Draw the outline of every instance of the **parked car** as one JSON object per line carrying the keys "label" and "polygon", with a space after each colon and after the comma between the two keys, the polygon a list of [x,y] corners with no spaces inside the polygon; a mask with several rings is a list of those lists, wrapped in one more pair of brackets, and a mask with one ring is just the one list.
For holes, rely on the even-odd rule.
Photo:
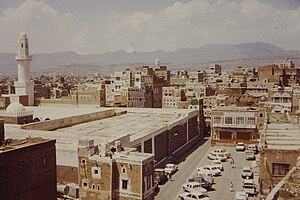
{"label": "parked car", "polygon": [[226,158],[225,154],[211,153],[209,153],[207,157],[208,158],[214,160],[226,161],[227,157]]}
{"label": "parked car", "polygon": [[253,180],[244,180],[243,183],[243,191],[250,195],[255,195],[256,193],[256,187]]}
{"label": "parked car", "polygon": [[222,162],[219,160],[212,160],[212,166],[214,166],[221,170],[222,171],[224,171],[224,168]]}
{"label": "parked car", "polygon": [[208,196],[202,193],[192,192],[194,193],[185,193],[187,192],[180,194],[179,197],[181,200],[211,200]]}
{"label": "parked car", "polygon": [[257,154],[258,152],[258,148],[256,144],[249,144],[247,148],[247,150],[251,151],[249,150],[253,151],[254,154]]}
{"label": "parked car", "polygon": [[251,150],[247,150],[246,153],[246,160],[255,160],[255,156],[253,151]]}
{"label": "parked car", "polygon": [[164,169],[165,171],[165,173],[171,174],[175,173],[178,169],[178,165],[173,164],[169,163],[171,164],[167,164]]}
{"label": "parked car", "polygon": [[166,176],[165,170],[161,168],[156,168],[155,171],[155,181],[159,184],[160,184],[165,181],[166,181],[167,177]]}
{"label": "parked car", "polygon": [[219,149],[215,149],[212,151],[209,152],[212,153],[221,154],[219,153],[226,154],[224,155],[228,158],[231,157],[231,153],[226,151],[225,149],[221,149],[217,148]]}
{"label": "parked car", "polygon": [[197,171],[197,176],[203,178],[205,182],[207,182],[211,184],[214,184],[214,178],[212,173],[208,171]]}
{"label": "parked car", "polygon": [[245,151],[245,147],[244,143],[240,142],[239,141],[236,145],[236,151]]}
{"label": "parked car", "polygon": [[217,176],[221,175],[221,170],[219,169],[215,166],[209,165],[207,165],[203,167],[200,167],[196,170],[201,171],[207,171],[212,173],[214,175],[212,176]]}
{"label": "parked car", "polygon": [[245,192],[244,192],[238,191],[240,192],[236,192],[235,196],[235,200],[248,200],[248,194]]}
{"label": "parked car", "polygon": [[242,178],[248,178],[246,177],[253,178],[253,172],[251,168],[247,166],[248,167],[243,167],[241,171],[241,174]]}
{"label": "parked car", "polygon": [[205,194],[207,194],[207,189],[203,188],[201,184],[198,182],[188,182],[184,184],[183,183],[183,187],[184,191],[191,193],[192,192],[197,192]]}

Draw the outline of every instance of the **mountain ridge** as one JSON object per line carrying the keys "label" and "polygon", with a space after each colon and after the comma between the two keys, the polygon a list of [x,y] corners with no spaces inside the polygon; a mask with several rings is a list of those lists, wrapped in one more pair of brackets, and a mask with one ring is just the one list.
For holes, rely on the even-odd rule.
{"label": "mountain ridge", "polygon": [[[61,66],[71,66],[73,65],[85,67],[89,65],[94,67],[98,66],[100,71],[104,68],[120,65],[129,65],[136,63],[142,63],[150,65],[153,65],[156,58],[160,59],[161,63],[169,63],[174,66],[186,66],[190,64],[195,65],[200,64],[211,63],[217,61],[222,62],[226,62],[234,60],[268,59],[289,57],[293,58],[300,59],[300,50],[286,50],[269,43],[259,42],[255,42],[251,43],[243,43],[235,45],[231,44],[213,44],[195,48],[183,48],[172,51],[157,50],[150,52],[142,52],[138,51],[134,53],[129,53],[123,50],[118,50],[113,52],[109,52],[97,54],[92,54],[82,55],[73,51],[69,51],[49,53],[39,53],[33,54],[33,60],[31,65],[31,69],[33,72],[37,72],[45,70],[57,69]],[[17,64],[15,60],[15,54],[2,52],[4,53],[0,53],[0,69],[1,73],[17,73]]]}

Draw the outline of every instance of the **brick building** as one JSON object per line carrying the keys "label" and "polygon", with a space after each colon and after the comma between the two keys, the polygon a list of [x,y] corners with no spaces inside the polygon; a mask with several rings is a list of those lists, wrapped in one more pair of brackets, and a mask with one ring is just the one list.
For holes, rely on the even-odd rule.
{"label": "brick building", "polygon": [[[39,199],[50,200],[56,200],[56,163],[55,140],[46,140],[39,138],[27,138],[25,139],[9,139],[0,141],[0,193],[1,199],[10,200],[18,199],[27,200]],[[1,134],[5,132],[2,127],[4,121],[0,122]]]}
{"label": "brick building", "polygon": [[[86,142],[86,147],[81,146],[78,150],[79,176],[80,196],[80,200],[91,200],[95,199],[112,200],[118,199],[123,200],[139,199],[140,200],[154,200],[154,155],[146,153],[132,152],[131,150],[123,151],[120,143],[112,147],[108,148],[108,152],[100,152],[98,146],[94,146],[93,141],[80,141],[81,145]],[[109,150],[115,148],[114,152]]]}
{"label": "brick building", "polygon": [[293,61],[288,58],[286,58],[280,63],[267,66],[262,66],[258,67],[258,77],[259,81],[264,82],[272,82],[278,85],[283,86],[288,86],[288,85],[300,83],[300,70],[299,68],[295,68],[295,65]]}

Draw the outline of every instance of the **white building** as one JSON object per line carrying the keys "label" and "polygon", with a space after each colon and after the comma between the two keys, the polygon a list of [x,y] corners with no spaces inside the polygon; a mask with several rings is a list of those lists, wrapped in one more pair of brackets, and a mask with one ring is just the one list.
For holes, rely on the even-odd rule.
{"label": "white building", "polygon": [[21,32],[19,36],[18,47],[18,55],[16,56],[16,60],[18,64],[18,81],[14,82],[16,93],[18,95],[28,95],[28,105],[33,107],[34,103],[34,82],[30,80],[30,64],[32,60],[32,55],[29,54],[29,46],[28,39],[26,33],[22,32]]}

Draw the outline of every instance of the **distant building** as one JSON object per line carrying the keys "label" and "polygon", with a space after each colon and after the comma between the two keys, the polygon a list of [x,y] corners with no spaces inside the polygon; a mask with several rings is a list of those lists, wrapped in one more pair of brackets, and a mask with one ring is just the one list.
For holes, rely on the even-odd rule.
{"label": "distant building", "polygon": [[[130,150],[124,151],[120,145],[116,145],[107,149],[107,152],[100,152],[98,146],[94,146],[93,141],[80,141],[81,146],[78,150],[79,176],[80,196],[80,200],[113,199],[121,199],[154,200],[154,154],[134,152]],[[87,146],[82,146],[84,142]],[[113,152],[110,148],[115,149]]]}
{"label": "distant building", "polygon": [[257,142],[257,140],[260,136],[258,131],[263,128],[265,122],[266,114],[265,109],[259,108],[251,108],[243,107],[229,106],[227,107],[220,107],[212,110],[211,115],[211,138],[213,144],[220,143],[227,143],[242,142],[246,143]]}
{"label": "distant building", "polygon": [[0,170],[1,174],[0,179],[0,193],[1,199],[9,200],[11,199],[34,200],[32,199],[55,200],[56,198],[56,163],[55,140],[47,140],[39,138],[13,139],[2,140],[4,132],[3,121],[0,120],[1,137],[0,138]]}

